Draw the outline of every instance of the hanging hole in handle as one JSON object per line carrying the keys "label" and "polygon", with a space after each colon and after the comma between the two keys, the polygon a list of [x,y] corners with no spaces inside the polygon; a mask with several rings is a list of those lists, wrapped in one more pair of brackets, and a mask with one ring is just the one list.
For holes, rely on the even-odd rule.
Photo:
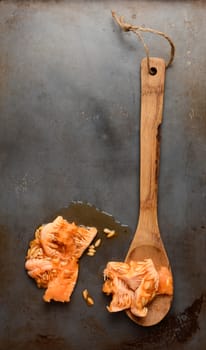
{"label": "hanging hole in handle", "polygon": [[153,76],[157,74],[157,70],[156,67],[151,67],[149,72],[151,76],[152,74]]}

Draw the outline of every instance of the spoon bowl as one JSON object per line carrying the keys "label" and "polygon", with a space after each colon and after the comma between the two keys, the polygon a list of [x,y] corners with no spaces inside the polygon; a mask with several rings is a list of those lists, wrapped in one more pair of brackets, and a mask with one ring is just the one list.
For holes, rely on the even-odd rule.
{"label": "spoon bowl", "polygon": [[[166,315],[169,311],[172,303],[173,296],[169,295],[157,295],[148,306],[148,312],[146,317],[137,317],[132,314],[128,309],[126,312],[130,319],[136,323],[143,326],[151,326],[156,324],[160,322]],[[141,261],[148,258],[151,258],[157,270],[162,266],[166,266],[169,267],[169,263],[165,252],[162,248],[149,244],[144,244],[138,245],[134,248],[130,250],[125,261],[128,263],[130,261]]]}

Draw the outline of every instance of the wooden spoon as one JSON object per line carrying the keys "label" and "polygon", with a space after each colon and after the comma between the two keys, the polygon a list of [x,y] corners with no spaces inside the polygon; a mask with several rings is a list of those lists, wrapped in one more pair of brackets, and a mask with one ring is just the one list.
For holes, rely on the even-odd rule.
{"label": "wooden spoon", "polygon": [[[145,57],[141,63],[141,122],[140,145],[140,208],[138,224],[135,234],[127,254],[125,261],[141,261],[147,258],[151,258],[157,270],[162,266],[167,266],[171,272],[169,261],[160,235],[158,221],[157,205],[158,183],[159,157],[159,147],[160,143],[159,134],[162,117],[164,89],[165,73],[165,60],[158,58],[150,58],[150,74],[148,71],[147,59]],[[164,295],[160,295],[155,297],[153,301],[148,306],[148,313],[146,317],[135,317],[130,311],[126,311],[129,317],[135,322],[141,325],[146,326],[155,325],[163,319],[170,309],[172,300],[172,296]]]}

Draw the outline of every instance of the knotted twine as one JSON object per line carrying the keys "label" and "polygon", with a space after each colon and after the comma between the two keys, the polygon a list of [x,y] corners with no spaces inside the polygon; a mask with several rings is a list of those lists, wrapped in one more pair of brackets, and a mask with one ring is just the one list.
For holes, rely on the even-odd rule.
{"label": "knotted twine", "polygon": [[130,31],[134,33],[142,43],[144,47],[147,59],[148,72],[153,75],[150,65],[150,58],[149,49],[145,42],[143,37],[140,32],[149,32],[163,37],[169,42],[171,50],[170,51],[170,56],[169,60],[166,64],[166,68],[168,68],[172,63],[174,59],[175,51],[175,46],[171,38],[166,34],[165,33],[151,28],[134,25],[125,22],[124,20],[124,16],[117,16],[115,12],[113,11],[112,10],[112,15],[123,31],[128,32]]}

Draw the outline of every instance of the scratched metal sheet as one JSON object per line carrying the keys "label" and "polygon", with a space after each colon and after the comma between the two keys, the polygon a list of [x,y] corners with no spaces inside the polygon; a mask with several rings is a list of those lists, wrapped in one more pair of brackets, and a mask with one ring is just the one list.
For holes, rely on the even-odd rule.
{"label": "scratched metal sheet", "polygon": [[[205,44],[206,31],[205,20],[206,2],[200,1],[0,1],[0,220],[0,349],[38,350],[79,349],[87,347],[102,350],[160,349],[201,350],[206,349],[205,317],[206,273],[205,265],[206,235],[205,207],[206,203],[206,153]],[[144,54],[142,47],[131,34],[120,32],[111,17],[111,8],[125,16],[128,21],[162,30],[172,37],[176,45],[176,56],[173,66],[167,70],[165,91],[164,120],[161,131],[161,158],[159,188],[159,220],[163,240],[170,258],[175,280],[175,296],[171,311],[159,325],[145,329],[134,324],[123,313],[110,315],[105,308],[108,301],[94,285],[90,286],[97,301],[93,308],[87,308],[81,298],[81,280],[77,286],[69,305],[45,305],[42,300],[42,293],[27,276],[24,270],[24,260],[29,241],[36,227],[71,202],[77,200],[87,202],[111,214],[121,223],[129,226],[131,232],[123,247],[121,240],[116,240],[116,256],[121,260],[123,253],[128,247],[137,223],[139,203],[139,150],[140,62]],[[150,34],[145,36],[152,55],[168,58],[168,44]],[[91,270],[87,270],[88,280],[92,285]]]}

